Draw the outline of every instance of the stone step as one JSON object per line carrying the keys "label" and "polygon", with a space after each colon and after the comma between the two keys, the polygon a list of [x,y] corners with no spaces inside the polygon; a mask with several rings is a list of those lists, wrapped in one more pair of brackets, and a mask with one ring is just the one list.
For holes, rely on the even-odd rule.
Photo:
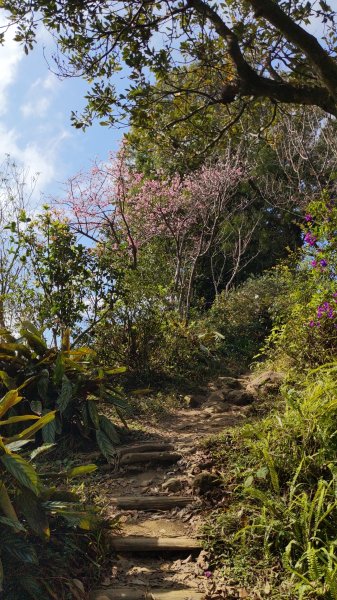
{"label": "stone step", "polygon": [[145,588],[138,589],[125,587],[117,588],[119,587],[110,587],[112,588],[99,589],[92,592],[90,596],[90,600],[204,600],[205,596],[205,593],[197,592],[190,588],[169,590],[161,589],[153,589],[149,590]]}
{"label": "stone step", "polygon": [[118,552],[129,552],[133,553],[142,552],[153,552],[158,550],[167,552],[194,551],[202,548],[201,543],[198,539],[186,537],[160,537],[126,536],[119,537],[117,536],[110,536],[108,543],[110,548]]}
{"label": "stone step", "polygon": [[139,510],[149,511],[156,510],[169,510],[178,507],[184,507],[194,502],[196,499],[190,496],[149,496],[144,495],[140,496],[134,496],[114,497],[110,498],[110,503],[120,509]]}

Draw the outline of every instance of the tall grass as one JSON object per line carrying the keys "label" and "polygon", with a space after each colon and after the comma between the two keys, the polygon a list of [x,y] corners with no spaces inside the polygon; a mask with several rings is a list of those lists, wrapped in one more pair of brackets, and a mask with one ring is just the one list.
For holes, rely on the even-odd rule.
{"label": "tall grass", "polygon": [[[290,591],[288,597],[337,599],[337,363],[331,363],[313,371],[295,387],[285,386],[282,391],[283,399],[282,405],[262,420],[226,434],[228,449],[228,436],[232,436],[232,445],[236,450],[230,455],[235,459],[230,474],[224,475],[227,487],[231,484],[233,501],[226,513],[218,513],[215,526],[207,526],[210,547],[223,548],[223,556],[229,557],[233,565],[238,559],[238,554],[246,554],[249,548],[255,566],[259,562],[278,569],[283,583],[280,588],[280,598],[282,585]],[[219,454],[219,441],[208,444]]]}

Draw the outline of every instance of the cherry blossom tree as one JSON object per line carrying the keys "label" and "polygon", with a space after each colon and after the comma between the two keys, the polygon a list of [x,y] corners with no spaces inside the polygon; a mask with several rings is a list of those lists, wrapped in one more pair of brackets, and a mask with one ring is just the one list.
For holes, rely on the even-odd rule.
{"label": "cherry blossom tree", "polygon": [[[243,233],[242,221],[232,217],[243,213],[252,199],[238,190],[246,176],[246,167],[242,163],[239,152],[234,156],[229,150],[225,157],[213,164],[206,164],[194,172],[183,177],[175,175],[169,179],[160,177],[148,179],[128,165],[126,149],[124,145],[116,158],[111,155],[106,163],[95,164],[90,172],[78,175],[69,180],[66,198],[61,202],[67,207],[72,227],[79,233],[98,244],[109,244],[116,257],[128,258],[130,267],[135,269],[143,247],[155,239],[162,239],[167,244],[169,256],[173,266],[172,278],[173,298],[182,316],[188,320],[198,266],[202,259],[208,255],[212,258],[222,256],[221,273],[225,271],[225,265],[232,264],[232,272],[226,275],[233,282],[255,226],[251,227],[249,232]],[[236,239],[231,260],[224,248],[229,237]],[[214,275],[214,284],[217,292],[218,284]],[[227,227],[233,221],[233,227]]]}

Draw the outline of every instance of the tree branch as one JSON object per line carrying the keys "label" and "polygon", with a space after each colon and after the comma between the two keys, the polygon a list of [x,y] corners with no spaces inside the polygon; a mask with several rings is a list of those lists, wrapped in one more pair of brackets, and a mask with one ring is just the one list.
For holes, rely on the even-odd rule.
{"label": "tree branch", "polygon": [[[332,115],[337,116],[337,66],[313,36],[309,34],[294,22],[271,0],[248,0],[253,8],[259,8],[259,16],[264,16],[301,49],[306,49],[307,56],[319,78],[326,87],[311,85],[297,85],[269,78],[259,75],[247,61],[242,53],[238,38],[222,19],[216,11],[203,0],[187,0],[187,8],[193,9],[201,16],[208,19],[213,25],[218,35],[226,41],[229,55],[236,68],[238,77],[237,81],[228,83],[222,90],[222,103],[231,103],[239,96],[263,97],[283,103],[290,103],[306,105],[316,105]],[[317,58],[312,58],[317,50]]]}
{"label": "tree branch", "polygon": [[329,91],[333,99],[337,102],[337,66],[326,50],[321,46],[316,38],[305,30],[281,9],[277,3],[271,0],[247,0],[254,10],[256,17],[263,17],[279,31],[292,43],[303,52],[313,67],[319,78]]}

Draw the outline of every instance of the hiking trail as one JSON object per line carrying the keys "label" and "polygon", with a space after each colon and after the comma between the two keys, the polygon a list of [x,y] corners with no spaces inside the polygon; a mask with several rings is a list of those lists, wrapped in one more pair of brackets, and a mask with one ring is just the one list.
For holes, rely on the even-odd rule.
{"label": "hiking trail", "polygon": [[200,530],[205,512],[205,497],[212,486],[219,485],[218,476],[214,473],[206,453],[199,444],[204,439],[228,427],[242,424],[254,396],[247,389],[247,378],[219,377],[216,381],[209,383],[203,394],[187,397],[190,406],[178,409],[166,416],[164,422],[148,427],[150,439],[122,447],[119,453],[118,465],[112,479],[109,465],[102,477],[102,486],[105,486],[108,505],[106,511],[109,518],[119,518],[122,525],[121,534],[112,533],[108,540],[111,551],[110,571],[99,587],[91,593],[90,600],[141,600],[147,598],[154,600],[200,600],[217,596],[217,590],[221,593],[221,582],[217,582],[210,571],[206,552],[201,548]]}

